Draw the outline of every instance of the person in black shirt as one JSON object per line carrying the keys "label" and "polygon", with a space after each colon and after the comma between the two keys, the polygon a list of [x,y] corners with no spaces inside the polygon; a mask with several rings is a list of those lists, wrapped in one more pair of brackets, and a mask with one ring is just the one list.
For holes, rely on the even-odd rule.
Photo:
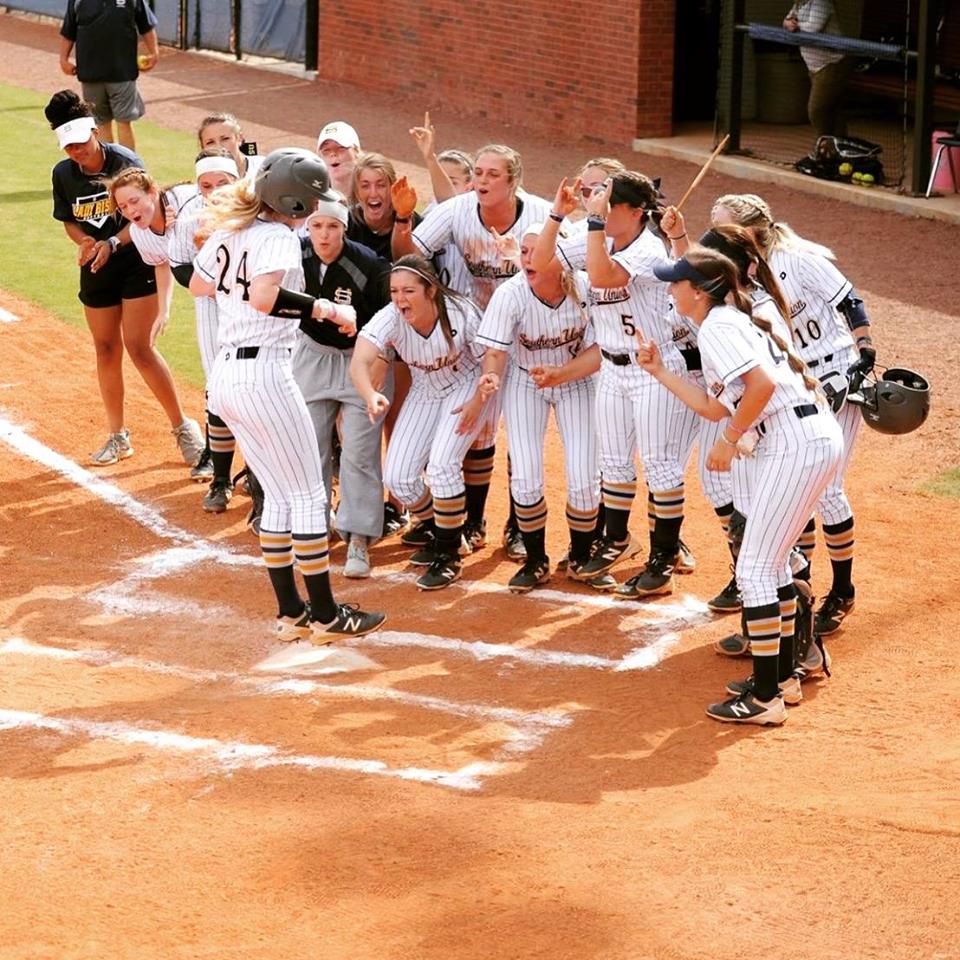
{"label": "person in black shirt", "polygon": [[[380,257],[392,261],[391,243],[394,224],[411,222],[411,217],[397,218],[392,204],[391,187],[397,180],[397,175],[392,163],[381,154],[369,152],[361,155],[356,164],[353,175],[353,192],[357,202],[350,208],[347,232],[347,238],[370,248]],[[412,216],[412,229],[417,226],[422,218],[415,211]]]}
{"label": "person in black shirt", "polygon": [[154,267],[145,265],[129,239],[129,225],[115,210],[105,180],[130,167],[144,167],[140,157],[121,146],[99,142],[91,109],[71,90],[54,93],[44,112],[67,156],[53,167],[53,218],[63,223],[67,236],[77,245],[80,270],[80,298],[96,349],[98,380],[110,430],[106,444],[90,458],[95,465],[110,465],[133,454],[124,420],[124,391],[122,367],[123,347],[168,415],[183,458],[192,467],[198,460],[205,445],[197,423],[184,416],[168,366],[154,346],[158,301]]}
{"label": "person in black shirt", "polygon": [[[145,107],[136,83],[140,70],[152,70],[158,61],[159,49],[156,31],[157,20],[146,0],[68,0],[61,29],[60,66],[63,73],[80,79],[84,99],[93,104],[101,141],[113,141],[112,122],[116,119],[118,143],[132,150],[136,149],[132,123],[144,115]],[[138,58],[138,34],[142,36],[147,53]],[[75,47],[76,64],[69,59]]]}
{"label": "person in black shirt", "polygon": [[[354,387],[348,371],[356,337],[342,334],[335,324],[310,319],[302,322],[293,360],[294,375],[310,411],[316,433],[328,501],[332,486],[333,436],[338,416],[341,420],[340,495],[335,525],[348,545],[344,576],[358,578],[370,575],[368,545],[382,535],[384,520],[383,489],[381,462],[382,417],[372,424],[368,418],[366,405]],[[367,247],[346,238],[348,211],[343,199],[319,201],[317,209],[307,220],[308,239],[303,240],[303,261],[306,294],[354,307],[358,331],[389,299],[387,289],[390,264]],[[383,389],[392,395],[392,376],[384,360],[381,373],[386,383]]]}

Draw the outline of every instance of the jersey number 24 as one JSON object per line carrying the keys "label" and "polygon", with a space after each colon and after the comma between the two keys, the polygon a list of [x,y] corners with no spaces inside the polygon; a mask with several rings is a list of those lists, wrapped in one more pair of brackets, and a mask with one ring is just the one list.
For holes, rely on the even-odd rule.
{"label": "jersey number 24", "polygon": [[[219,245],[216,256],[217,262],[221,267],[216,290],[228,296],[233,292],[226,282],[231,262],[229,252],[225,245]],[[247,253],[245,249],[237,265],[233,281],[235,285],[243,288],[242,301],[249,301],[249,289],[251,282],[247,276]]]}

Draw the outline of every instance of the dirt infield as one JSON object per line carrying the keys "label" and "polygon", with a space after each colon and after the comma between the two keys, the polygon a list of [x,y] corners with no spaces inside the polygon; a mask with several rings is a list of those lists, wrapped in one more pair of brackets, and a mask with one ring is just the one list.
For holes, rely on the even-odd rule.
{"label": "dirt infield", "polygon": [[[390,611],[384,633],[343,645],[328,658],[281,673],[255,669],[270,653],[271,597],[239,496],[223,516],[204,515],[158,409],[130,367],[126,379],[135,457],[94,474],[82,466],[104,433],[89,336],[1,292],[0,307],[19,319],[0,325],[0,513],[4,564],[0,580],[0,886],[1,960],[216,958],[359,960],[527,960],[732,960],[754,955],[811,958],[960,959],[956,890],[960,884],[960,683],[955,666],[960,609],[952,571],[960,567],[958,503],[920,492],[921,484],[958,460],[960,392],[954,372],[960,326],[953,288],[957,231],[941,224],[902,219],[765,188],[777,217],[836,249],[870,309],[883,362],[921,369],[935,385],[934,414],[921,432],[900,439],[863,431],[849,483],[857,520],[857,610],[832,644],[834,678],[805,688],[805,701],[779,730],[731,729],[707,720],[702,710],[745,665],[714,656],[709,644],[735,625],[703,607],[729,576],[715,520],[691,472],[685,533],[699,564],[671,598],[622,605],[556,575],[545,592],[514,598],[504,587],[514,568],[494,543],[466,561],[464,580],[436,597],[418,594],[396,541],[374,547],[375,578],[357,583],[333,577],[338,597]],[[322,121],[339,115],[422,177],[405,130],[421,105],[372,104],[348,92],[175,53],[145,83],[151,119],[190,129],[197,113],[233,108],[265,146],[308,141]],[[627,156],[624,145],[561,145],[529,141],[520,130],[489,130],[439,112],[444,145],[506,139],[524,152],[530,189],[542,191],[592,152]],[[56,90],[54,31],[1,15],[0,81]],[[552,438],[549,553],[562,554],[562,459]],[[713,196],[748,189],[743,182],[711,175],[689,205],[690,223],[704,223]],[[502,441],[488,521],[498,531],[506,507]],[[662,171],[668,195],[679,195],[695,170],[680,163]],[[827,559],[819,546],[814,584],[822,591]],[[190,410],[202,410],[202,393],[183,388]]]}

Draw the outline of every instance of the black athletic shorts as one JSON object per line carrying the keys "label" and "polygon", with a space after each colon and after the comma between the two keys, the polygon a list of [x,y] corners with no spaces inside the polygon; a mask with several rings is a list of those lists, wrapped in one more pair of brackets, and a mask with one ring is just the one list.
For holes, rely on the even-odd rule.
{"label": "black athletic shorts", "polygon": [[84,305],[93,308],[106,308],[119,305],[122,300],[132,300],[155,294],[157,290],[154,267],[144,264],[133,244],[127,244],[111,256],[105,265],[96,273],[92,273],[88,265],[81,267],[79,299]]}

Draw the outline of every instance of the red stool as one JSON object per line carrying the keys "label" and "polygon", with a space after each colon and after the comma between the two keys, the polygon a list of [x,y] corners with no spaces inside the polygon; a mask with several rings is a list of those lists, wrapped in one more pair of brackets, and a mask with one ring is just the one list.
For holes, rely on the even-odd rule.
{"label": "red stool", "polygon": [[[960,150],[960,123],[958,123],[957,128],[954,134],[934,135],[934,142],[937,148],[936,155],[932,167],[927,189],[925,196],[929,198],[939,174],[939,169],[944,152],[947,152],[948,161],[951,183],[954,193],[958,192],[958,185],[960,185],[960,176],[954,162],[954,149]],[[938,182],[937,186],[944,186]]]}

